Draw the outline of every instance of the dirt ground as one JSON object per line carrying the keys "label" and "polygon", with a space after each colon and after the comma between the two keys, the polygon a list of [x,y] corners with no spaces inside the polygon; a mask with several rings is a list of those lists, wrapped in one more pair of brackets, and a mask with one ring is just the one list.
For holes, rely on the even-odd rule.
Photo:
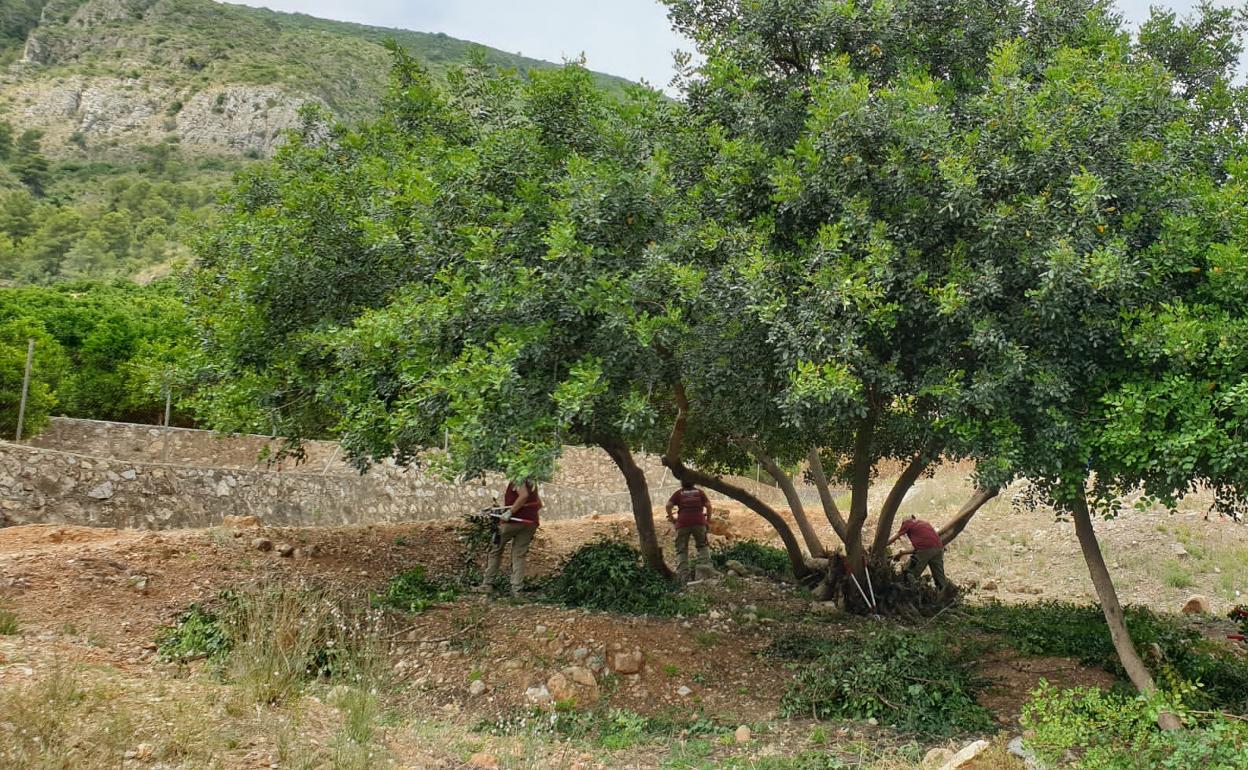
{"label": "dirt ground", "polygon": [[[380,589],[390,577],[419,563],[439,577],[459,575],[463,557],[453,521],[404,525],[289,529],[263,527],[155,533],[45,525],[0,529],[0,606],[16,614],[21,631],[0,637],[0,694],[25,692],[70,666],[119,714],[126,703],[135,707],[125,767],[339,767],[299,751],[329,747],[343,720],[330,693],[313,692],[294,710],[240,709],[202,666],[162,663],[155,654],[154,636],[191,603],[211,601],[223,590],[271,578],[298,578],[361,593]],[[874,621],[812,613],[810,600],[765,578],[739,578],[696,586],[709,611],[684,618],[637,618],[467,596],[386,626],[390,665],[401,684],[403,708],[384,730],[385,758],[365,759],[360,767],[457,768],[483,752],[504,768],[715,767],[671,762],[683,746],[605,749],[517,734],[496,735],[473,728],[513,718],[526,709],[526,691],[565,667],[616,651],[643,650],[646,664],[638,675],[614,678],[609,695],[612,708],[674,719],[696,713],[717,724],[752,726],[757,737],[743,744],[687,737],[703,757],[776,757],[833,744],[862,767],[907,767],[930,746],[913,747],[881,725],[829,725],[778,718],[780,700],[790,673],[780,661],[758,655],[778,633],[804,630],[833,635]],[[1205,593],[1220,613],[1244,591],[1248,529],[1195,511],[1134,513],[1097,525],[1124,600],[1174,612],[1191,593]],[[1090,599],[1090,588],[1070,526],[1041,511],[1024,511],[1009,493],[987,506],[947,556],[947,572],[970,589],[969,600]],[[997,649],[978,662],[977,672],[992,683],[981,700],[997,717],[1003,736],[1017,733],[1020,707],[1041,678],[1060,686],[1109,685],[1109,675],[1068,660],[1024,658]],[[531,574],[549,574],[570,551],[600,536],[632,536],[631,517],[617,515],[547,523],[531,549]],[[903,510],[942,523],[970,490],[954,469],[918,484]],[[734,538],[773,541],[766,523],[735,506],[720,503]],[[1022,767],[999,750],[978,767]],[[265,552],[254,547],[258,537],[277,546]],[[290,558],[278,555],[284,543],[297,548]],[[7,718],[0,713],[0,742]]]}

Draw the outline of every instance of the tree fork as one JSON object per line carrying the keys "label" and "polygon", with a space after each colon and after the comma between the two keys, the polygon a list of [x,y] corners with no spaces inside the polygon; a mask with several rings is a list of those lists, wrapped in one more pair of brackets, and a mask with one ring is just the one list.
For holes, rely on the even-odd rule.
{"label": "tree fork", "polygon": [[886,552],[896,515],[906,495],[930,464],[931,460],[926,450],[920,450],[903,471],[895,482],[881,508],[871,549],[874,555],[881,555]]}
{"label": "tree fork", "polygon": [[599,444],[614,461],[624,478],[629,494],[639,542],[639,548],[646,566],[667,577],[672,577],[673,573],[667,565],[661,548],[658,543],[653,514],[653,505],[644,471],[636,463],[629,448],[621,441],[604,441]]}
{"label": "tree fork", "polygon": [[983,505],[998,495],[999,488],[989,488],[987,489],[978,489],[962,507],[951,521],[939,530],[938,534],[941,538],[943,545],[947,546],[959,535],[963,532],[969,522]]}
{"label": "tree fork", "polygon": [[[1091,520],[1084,489],[1082,485],[1069,503],[1075,525],[1076,533],[1110,632],[1112,641],[1120,661],[1130,680],[1140,693],[1147,695],[1156,691],[1156,685],[1150,673],[1134,646],[1125,622],[1125,617],[1097,540]],[[1158,725],[1165,730],[1181,729],[1182,724],[1176,715],[1163,711],[1158,717]]]}
{"label": "tree fork", "polygon": [[766,453],[756,441],[746,439],[741,442],[746,450],[754,456],[782,490],[794,519],[811,556],[815,558],[826,558],[827,552],[810,522],[801,499],[798,495],[791,476],[783,471],[771,456]]}
{"label": "tree fork", "polygon": [[851,506],[846,531],[846,545],[847,567],[852,572],[862,567],[865,561],[862,535],[868,512],[868,497],[872,467],[871,458],[871,450],[875,421],[874,413],[869,413],[859,426],[856,434],[852,461]]}
{"label": "tree fork", "polygon": [[689,404],[683,384],[676,384],[673,395],[678,408],[662,463],[681,481],[690,481],[721,493],[745,505],[768,521],[778,533],[783,542],[796,578],[801,579],[810,573],[800,544],[785,520],[772,508],[752,494],[720,478],[689,468],[682,463],[681,454],[686,427]]}

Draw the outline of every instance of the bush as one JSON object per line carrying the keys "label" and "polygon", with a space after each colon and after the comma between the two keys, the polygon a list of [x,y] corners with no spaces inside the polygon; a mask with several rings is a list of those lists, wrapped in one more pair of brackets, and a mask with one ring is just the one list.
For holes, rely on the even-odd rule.
{"label": "bush", "polygon": [[[1101,610],[1098,606],[1047,601],[1021,605],[1006,605],[995,602],[968,610],[970,623],[977,628],[999,635],[1024,654],[1074,657],[1087,664],[1099,666],[1125,679]],[[1197,682],[1202,685],[1196,705],[1203,708],[1223,708],[1241,712],[1248,709],[1248,664],[1176,619],[1164,617],[1144,608],[1126,608],[1126,623],[1136,647],[1145,651],[1154,643],[1161,649],[1166,667],[1161,673],[1163,679]]]}
{"label": "bush", "polygon": [[581,547],[566,559],[557,573],[545,582],[543,589],[548,599],[568,606],[631,614],[671,615],[680,612],[694,613],[698,608],[692,601],[679,599],[674,585],[658,573],[643,566],[638,551],[626,544],[615,540],[602,539]]}
{"label": "bush", "polygon": [[792,575],[791,564],[786,551],[751,540],[747,540],[716,548],[712,551],[712,561],[717,568],[723,569],[729,561],[735,560],[748,567],[754,567],[770,575],[784,577]]}
{"label": "bush", "polygon": [[231,641],[217,614],[198,604],[193,604],[180,614],[173,625],[161,629],[157,634],[156,641],[158,655],[162,660],[184,662],[204,658],[217,658],[229,652]]}
{"label": "bush", "polygon": [[371,602],[373,606],[384,606],[414,614],[422,612],[435,604],[455,600],[456,593],[453,587],[429,578],[424,567],[418,566],[391,578],[382,592],[372,597]]}
{"label": "bush", "polygon": [[18,635],[20,628],[20,624],[16,613],[4,607],[0,607],[0,636],[9,635]]}
{"label": "bush", "polygon": [[968,660],[974,658],[964,649],[955,649],[944,635],[885,628],[863,636],[845,638],[811,663],[802,664],[781,704],[785,717],[808,716],[818,719],[876,719],[905,731],[928,735],[946,735],[991,729],[993,723],[989,712],[975,702],[976,679],[967,671]]}
{"label": "bush", "polygon": [[[1071,752],[1077,758],[1077,766],[1086,770],[1138,770],[1203,768],[1209,770],[1235,770],[1248,767],[1248,724],[1219,715],[1206,719],[1198,719],[1171,695],[1153,701],[1125,694],[1089,688],[1061,691],[1043,682],[1023,711],[1022,722],[1031,733],[1025,743],[1046,766],[1055,767]],[[1162,731],[1155,726],[1156,714],[1162,709],[1183,715],[1188,730]],[[1195,688],[1185,687],[1180,691],[1189,697],[1197,692]]]}

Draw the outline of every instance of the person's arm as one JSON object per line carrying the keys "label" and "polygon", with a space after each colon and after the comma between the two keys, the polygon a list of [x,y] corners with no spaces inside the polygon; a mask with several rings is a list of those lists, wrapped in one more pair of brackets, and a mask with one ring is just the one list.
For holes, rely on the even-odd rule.
{"label": "person's arm", "polygon": [[708,525],[713,513],[713,508],[710,500],[707,495],[703,494],[704,506],[705,517],[708,523]]}
{"label": "person's arm", "polygon": [[517,498],[509,508],[511,515],[518,513],[530,496],[529,488],[527,484],[522,484],[517,490]]}
{"label": "person's arm", "polygon": [[902,537],[903,533],[899,531],[899,532],[888,541],[887,545],[890,546]]}

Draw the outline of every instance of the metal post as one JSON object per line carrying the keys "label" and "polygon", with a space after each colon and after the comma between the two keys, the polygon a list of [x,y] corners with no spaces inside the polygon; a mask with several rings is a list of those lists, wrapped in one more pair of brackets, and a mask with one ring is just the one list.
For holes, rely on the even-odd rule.
{"label": "metal post", "polygon": [[28,348],[25,366],[24,376],[20,399],[16,430],[16,441],[20,443],[22,436],[22,432],[29,390],[29,385],[32,373],[33,359],[35,344],[35,340],[31,337],[28,341]]}
{"label": "metal post", "polygon": [[171,408],[171,390],[166,383],[165,391],[164,431],[161,462],[168,462],[170,434]]}

